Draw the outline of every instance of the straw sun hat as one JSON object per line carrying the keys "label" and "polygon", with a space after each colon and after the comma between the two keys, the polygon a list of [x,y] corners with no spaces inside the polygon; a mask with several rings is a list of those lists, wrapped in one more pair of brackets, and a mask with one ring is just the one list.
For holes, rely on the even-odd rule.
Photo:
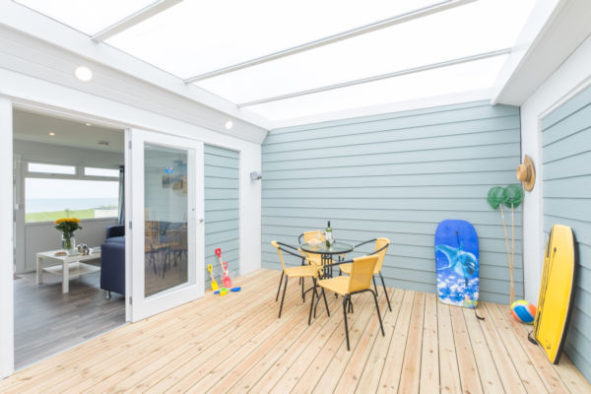
{"label": "straw sun hat", "polygon": [[533,188],[535,183],[535,169],[534,164],[531,158],[526,154],[522,164],[517,167],[516,175],[518,180],[522,183],[525,190],[530,192]]}

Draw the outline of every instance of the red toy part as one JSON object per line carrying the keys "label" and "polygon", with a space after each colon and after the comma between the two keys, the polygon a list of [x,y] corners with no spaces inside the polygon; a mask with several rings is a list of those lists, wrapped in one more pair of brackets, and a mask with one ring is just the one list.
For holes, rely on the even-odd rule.
{"label": "red toy part", "polygon": [[223,262],[223,276],[222,280],[224,284],[224,288],[225,287],[229,289],[232,287],[231,282],[231,280],[228,274],[228,264],[227,262]]}

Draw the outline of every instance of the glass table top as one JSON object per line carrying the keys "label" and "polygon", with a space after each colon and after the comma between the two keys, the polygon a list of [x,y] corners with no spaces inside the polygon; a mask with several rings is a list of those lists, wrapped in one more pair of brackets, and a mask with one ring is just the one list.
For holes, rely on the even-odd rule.
{"label": "glass table top", "polygon": [[335,241],[330,247],[327,247],[325,242],[318,243],[314,244],[308,243],[304,243],[300,244],[300,248],[304,251],[309,253],[326,254],[336,254],[347,253],[353,251],[354,247],[353,245],[343,242],[339,241]]}

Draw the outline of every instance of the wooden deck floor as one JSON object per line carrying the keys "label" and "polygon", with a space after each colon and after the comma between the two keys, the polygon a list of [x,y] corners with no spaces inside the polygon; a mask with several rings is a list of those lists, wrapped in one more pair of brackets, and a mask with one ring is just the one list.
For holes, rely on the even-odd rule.
{"label": "wooden deck floor", "polygon": [[[508,307],[484,302],[478,312],[487,319],[479,322],[472,311],[439,304],[434,295],[390,288],[393,311],[384,314],[386,336],[382,337],[373,304],[367,293],[354,298],[355,313],[350,315],[351,352],[346,351],[340,298],[328,297],[332,315],[329,319],[319,304],[319,315],[311,326],[307,325],[308,304],[301,303],[296,280],[289,285],[283,317],[277,320],[278,305],[274,300],[279,272],[262,270],[237,280],[243,287],[242,292],[221,297],[210,294],[199,300],[135,324],[127,325],[19,372],[0,383],[0,392],[92,392],[125,391],[160,392],[166,391],[215,392],[376,392],[517,392],[571,392],[576,393],[591,392],[591,386],[565,356],[557,367],[549,363],[540,349],[526,340],[528,327],[516,323],[508,314]],[[382,311],[387,309],[382,292],[380,299]]]}

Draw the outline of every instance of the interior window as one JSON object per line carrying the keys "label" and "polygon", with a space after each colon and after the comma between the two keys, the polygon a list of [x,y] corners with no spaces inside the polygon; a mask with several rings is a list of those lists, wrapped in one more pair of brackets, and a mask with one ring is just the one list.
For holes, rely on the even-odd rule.
{"label": "interior window", "polygon": [[119,170],[115,169],[102,168],[92,167],[84,167],[84,175],[87,176],[110,177],[117,178],[119,177]]}
{"label": "interior window", "polygon": [[86,180],[74,179],[53,179],[26,177],[25,182],[25,219],[26,223],[50,221],[63,217],[75,217],[81,219],[117,217],[118,211],[118,205],[119,181]]}
{"label": "interior window", "polygon": [[28,164],[28,172],[33,173],[51,174],[70,175],[76,175],[76,167],[69,165],[59,165],[40,163],[36,163],[32,162]]}

